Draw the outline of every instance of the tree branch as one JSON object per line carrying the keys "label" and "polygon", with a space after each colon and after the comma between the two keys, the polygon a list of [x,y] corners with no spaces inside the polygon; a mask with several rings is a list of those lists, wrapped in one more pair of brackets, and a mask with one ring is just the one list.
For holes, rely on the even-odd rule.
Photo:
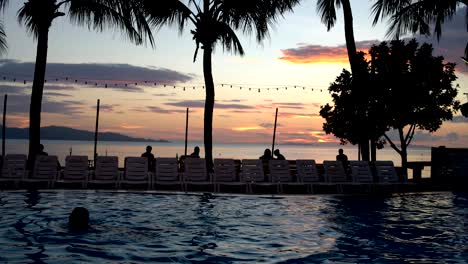
{"label": "tree branch", "polygon": [[415,131],[416,126],[414,124],[411,135],[410,136],[408,141],[407,142],[407,146],[409,146],[413,138]]}
{"label": "tree branch", "polygon": [[397,147],[393,142],[387,135],[388,134],[384,133],[384,136],[389,143],[392,148],[398,153],[401,155],[401,150],[397,148]]}
{"label": "tree branch", "polygon": [[415,124],[411,124],[409,129],[405,137],[405,142],[407,142],[409,137],[410,137],[411,132],[413,128],[414,126],[415,128]]}

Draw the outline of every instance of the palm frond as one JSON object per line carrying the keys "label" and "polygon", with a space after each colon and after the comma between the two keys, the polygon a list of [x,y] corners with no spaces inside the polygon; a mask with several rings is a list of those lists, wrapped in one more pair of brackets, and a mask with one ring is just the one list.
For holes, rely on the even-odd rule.
{"label": "palm frond", "polygon": [[143,0],[143,6],[146,11],[148,16],[148,20],[154,27],[159,28],[164,25],[177,25],[179,32],[182,32],[186,25],[187,21],[191,21],[195,26],[198,22],[198,17],[189,7],[179,0],[167,0],[163,1],[147,0]]}
{"label": "palm frond", "polygon": [[300,2],[299,0],[236,0],[215,0],[213,6],[217,5],[213,15],[215,20],[219,20],[229,25],[235,30],[239,30],[248,35],[255,33],[256,39],[259,42],[268,37],[269,29],[275,25],[276,21]]}
{"label": "palm frond", "polygon": [[[375,16],[373,22],[374,26],[381,18],[390,17],[390,27],[386,35],[397,37],[409,33],[417,33],[425,35],[430,35],[431,26],[434,26],[434,33],[439,39],[441,36],[443,23],[452,18],[455,14],[459,3],[463,2],[465,0],[420,0],[416,1],[408,0],[377,0],[372,7],[372,11]],[[468,20],[467,21],[467,30],[468,28]],[[466,16],[468,18],[468,10]]]}
{"label": "palm frond", "polygon": [[233,29],[228,25],[222,22],[218,22],[217,25],[218,34],[219,34],[224,51],[225,50],[234,54],[237,54],[244,57],[245,53],[241,43]]}
{"label": "palm frond", "polygon": [[0,11],[3,10],[5,10],[6,6],[9,4],[9,0],[0,0]]}
{"label": "palm frond", "polygon": [[[125,32],[130,40],[138,44],[142,43],[144,39],[138,30],[142,30],[144,35],[149,37],[151,44],[153,44],[152,36],[148,26],[145,25],[144,14],[139,13],[141,10],[139,5],[132,2],[133,1],[119,0],[72,0],[65,4],[72,22],[80,25],[82,24],[86,25],[91,29],[102,31],[106,28],[118,28]],[[136,28],[134,27],[134,23],[136,23]]]}
{"label": "palm frond", "polygon": [[328,32],[331,28],[333,28],[335,24],[337,19],[336,8],[338,8],[342,5],[340,0],[318,0],[317,3],[317,11],[321,17],[322,23],[324,23],[327,27]]}
{"label": "palm frond", "polygon": [[4,54],[7,50],[8,46],[7,45],[6,38],[6,34],[4,30],[4,26],[2,22],[0,22],[0,55]]}
{"label": "palm frond", "polygon": [[48,30],[50,27],[53,19],[64,14],[58,11],[54,0],[48,0],[44,1],[38,0],[29,0],[18,10],[17,17],[19,23],[25,25],[28,32],[34,36],[34,39],[38,37],[41,30]]}

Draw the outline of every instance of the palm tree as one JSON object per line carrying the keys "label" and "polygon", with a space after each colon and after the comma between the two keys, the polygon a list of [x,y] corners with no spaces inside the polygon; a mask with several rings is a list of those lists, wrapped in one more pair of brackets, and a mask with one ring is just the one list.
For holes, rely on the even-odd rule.
{"label": "palm tree", "polygon": [[258,43],[268,36],[269,28],[284,13],[291,10],[301,0],[202,0],[198,1],[192,0],[183,1],[179,0],[167,0],[162,2],[154,0],[143,0],[144,6],[150,16],[150,21],[157,28],[163,25],[177,25],[181,33],[187,24],[191,23],[194,28],[191,32],[196,45],[193,59],[196,60],[199,48],[203,49],[203,68],[206,92],[204,116],[204,135],[205,157],[207,161],[207,167],[211,171],[213,166],[212,159],[212,127],[215,92],[212,70],[212,55],[215,44],[219,42],[224,49],[235,54],[244,55],[244,50],[234,30],[240,30],[245,33],[249,34],[254,32]]}
{"label": "palm tree", "polygon": [[[64,0],[60,1],[54,0],[27,0],[18,12],[18,22],[24,24],[29,32],[37,41],[37,49],[33,83],[31,96],[30,111],[29,138],[29,165],[36,155],[40,142],[41,107],[47,60],[48,44],[48,36],[50,27],[55,19],[66,15],[66,10],[72,23],[80,25],[86,25],[90,28],[101,31],[106,27],[115,27],[120,29],[127,33],[129,39],[138,44],[142,43],[147,35],[152,45],[153,43],[152,36],[143,14],[139,14],[135,5],[135,1],[121,0]],[[10,0],[0,0],[0,10],[4,10]]]}
{"label": "palm tree", "polygon": [[[345,37],[349,61],[353,78],[354,87],[358,87],[361,79],[360,76],[359,58],[357,55],[357,51],[354,37],[352,9],[349,0],[317,0],[317,10],[321,17],[323,23],[327,26],[327,30],[329,30],[335,25],[337,18],[336,8],[342,7],[343,11],[345,31]],[[363,160],[370,160],[369,153],[369,139],[366,138],[365,133],[363,133],[363,139],[359,143]]]}
{"label": "palm tree", "polygon": [[[408,0],[376,0],[372,8],[375,15],[374,22],[374,26],[381,18],[390,17],[390,26],[388,30],[387,35],[391,36],[397,39],[402,35],[409,33],[418,33],[424,35],[431,35],[431,25],[434,25],[434,34],[440,39],[442,32],[442,26],[445,21],[449,20],[454,16],[461,5],[465,6],[467,29],[468,32],[468,0],[420,0],[416,1]],[[465,62],[468,57],[468,44],[466,45],[464,58]]]}

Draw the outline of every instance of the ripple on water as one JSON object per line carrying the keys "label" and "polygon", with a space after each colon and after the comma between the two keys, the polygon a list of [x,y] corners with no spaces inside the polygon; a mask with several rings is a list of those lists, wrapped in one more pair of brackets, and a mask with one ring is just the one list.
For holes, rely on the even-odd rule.
{"label": "ripple on water", "polygon": [[[431,193],[414,195],[374,196],[295,196],[285,197],[229,196],[166,195],[85,191],[58,191],[40,193],[0,192],[0,262],[39,262],[52,263],[89,262],[112,263],[118,262],[135,263],[157,262],[162,263],[335,263],[463,263],[468,257],[468,220],[468,195],[464,193]],[[69,232],[67,225],[68,215],[75,206],[84,206],[90,210],[92,228],[83,232]]]}

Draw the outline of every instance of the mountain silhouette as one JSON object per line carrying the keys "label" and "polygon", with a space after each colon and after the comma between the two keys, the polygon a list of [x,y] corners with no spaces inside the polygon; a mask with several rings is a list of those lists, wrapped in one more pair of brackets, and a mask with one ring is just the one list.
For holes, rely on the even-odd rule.
{"label": "mountain silhouette", "polygon": [[[66,127],[54,126],[41,127],[41,139],[46,140],[66,140],[89,141],[94,141],[94,132]],[[142,142],[170,142],[163,139],[154,140],[156,139],[138,138],[132,137],[125,135],[117,133],[109,132],[99,132],[98,139],[100,141],[119,141]],[[28,139],[29,135],[29,128],[13,128],[6,127],[6,138],[11,139]],[[0,135],[2,135],[2,130],[0,130]],[[2,128],[1,124],[0,128]]]}

